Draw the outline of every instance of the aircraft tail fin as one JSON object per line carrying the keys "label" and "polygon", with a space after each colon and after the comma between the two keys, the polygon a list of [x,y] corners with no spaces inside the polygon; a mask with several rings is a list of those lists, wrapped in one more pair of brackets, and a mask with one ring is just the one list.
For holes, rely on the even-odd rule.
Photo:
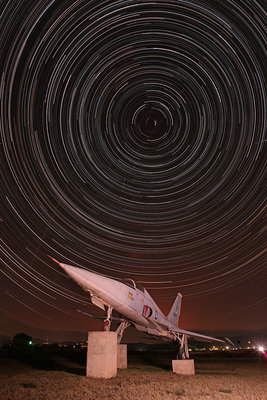
{"label": "aircraft tail fin", "polygon": [[167,317],[170,322],[176,327],[178,326],[178,322],[181,310],[181,306],[182,296],[179,292],[178,294]]}

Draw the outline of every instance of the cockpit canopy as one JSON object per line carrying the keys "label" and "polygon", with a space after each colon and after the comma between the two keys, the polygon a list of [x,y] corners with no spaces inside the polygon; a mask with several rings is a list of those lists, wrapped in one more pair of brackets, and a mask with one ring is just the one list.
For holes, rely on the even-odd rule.
{"label": "cockpit canopy", "polygon": [[117,279],[122,283],[123,283],[128,286],[134,289],[137,289],[144,293],[145,291],[144,287],[138,282],[135,281],[129,278],[125,278],[123,279]]}

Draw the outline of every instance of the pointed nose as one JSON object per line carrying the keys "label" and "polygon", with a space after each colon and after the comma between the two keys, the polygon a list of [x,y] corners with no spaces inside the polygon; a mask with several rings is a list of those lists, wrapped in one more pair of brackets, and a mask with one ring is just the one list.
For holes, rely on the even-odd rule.
{"label": "pointed nose", "polygon": [[67,264],[59,263],[60,267],[66,272],[66,274],[80,285],[84,287],[85,282],[92,282],[92,284],[94,280],[93,278],[96,274],[90,272],[81,268],[68,265]]}
{"label": "pointed nose", "polygon": [[83,288],[84,290],[88,292],[92,291],[96,294],[102,292],[104,288],[105,290],[109,284],[110,279],[100,275],[81,268],[68,265],[67,264],[59,263],[59,264],[63,270],[67,273],[67,275]]}
{"label": "pointed nose", "polygon": [[76,267],[61,263],[59,263],[60,266],[67,274],[69,276],[73,279],[75,280],[74,276],[75,277],[78,276],[82,276],[81,271],[83,270],[80,268]]}

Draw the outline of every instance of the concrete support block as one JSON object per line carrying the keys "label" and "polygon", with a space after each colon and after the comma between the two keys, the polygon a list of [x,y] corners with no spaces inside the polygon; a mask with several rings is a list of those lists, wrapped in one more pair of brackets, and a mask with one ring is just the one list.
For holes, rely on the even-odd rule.
{"label": "concrete support block", "polygon": [[186,360],[172,360],[172,365],[173,373],[185,375],[194,375],[195,373],[194,360],[192,359],[188,359]]}
{"label": "concrete support block", "polygon": [[127,368],[127,345],[125,344],[119,344],[117,347],[117,368],[123,369]]}
{"label": "concrete support block", "polygon": [[108,379],[116,376],[117,372],[117,332],[101,331],[88,332],[87,366],[86,373],[87,376],[98,378],[104,378]]}

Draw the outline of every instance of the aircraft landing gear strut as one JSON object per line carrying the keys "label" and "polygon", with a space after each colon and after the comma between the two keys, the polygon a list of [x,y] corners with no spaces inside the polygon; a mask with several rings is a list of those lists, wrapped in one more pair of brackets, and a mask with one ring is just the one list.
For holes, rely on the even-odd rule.
{"label": "aircraft landing gear strut", "polygon": [[107,313],[107,317],[104,321],[104,331],[110,331],[111,323],[111,318],[113,307],[109,306],[108,305]]}
{"label": "aircraft landing gear strut", "polygon": [[178,340],[180,344],[179,351],[177,357],[178,360],[182,360],[189,359],[188,342],[188,335],[187,337],[184,333],[182,336],[183,337],[178,336]]}
{"label": "aircraft landing gear strut", "polygon": [[120,344],[122,337],[126,328],[128,328],[131,324],[126,321],[125,321],[121,323],[117,329],[116,332],[118,336],[118,344]]}

